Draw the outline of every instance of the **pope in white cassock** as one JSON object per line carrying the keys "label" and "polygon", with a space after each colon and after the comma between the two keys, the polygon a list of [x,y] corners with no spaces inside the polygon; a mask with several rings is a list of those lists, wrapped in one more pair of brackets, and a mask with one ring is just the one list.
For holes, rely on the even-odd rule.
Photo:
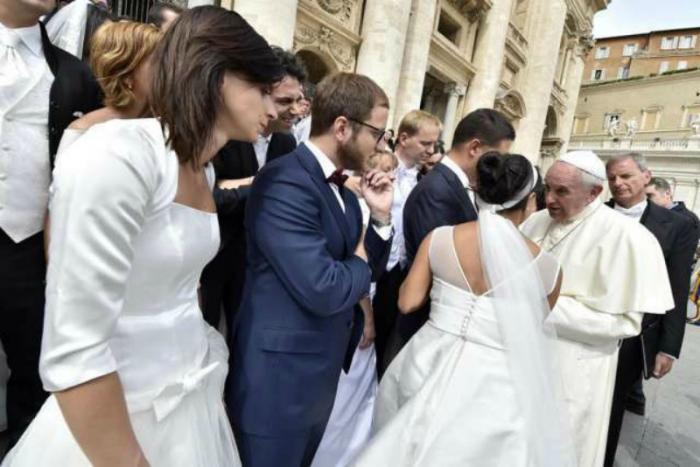
{"label": "pope in white cassock", "polygon": [[640,333],[643,313],[663,314],[674,306],[663,255],[657,240],[643,226],[605,206],[599,198],[606,176],[604,164],[593,152],[577,151],[562,156],[548,171],[545,178],[547,210],[534,214],[522,227],[523,233],[557,258],[562,265],[563,281],[559,300],[547,320],[554,324],[557,332],[558,355],[563,375],[564,395],[574,433],[579,467],[598,467],[603,465],[620,340]]}

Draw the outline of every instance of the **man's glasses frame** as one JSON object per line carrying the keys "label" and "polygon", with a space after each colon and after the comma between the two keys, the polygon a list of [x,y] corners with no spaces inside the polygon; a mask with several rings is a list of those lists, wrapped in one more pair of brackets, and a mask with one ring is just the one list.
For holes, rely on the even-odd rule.
{"label": "man's glasses frame", "polygon": [[368,128],[378,135],[376,140],[376,144],[379,144],[384,138],[388,131],[385,129],[379,128],[365,122],[349,117],[345,116],[346,119],[352,122]]}

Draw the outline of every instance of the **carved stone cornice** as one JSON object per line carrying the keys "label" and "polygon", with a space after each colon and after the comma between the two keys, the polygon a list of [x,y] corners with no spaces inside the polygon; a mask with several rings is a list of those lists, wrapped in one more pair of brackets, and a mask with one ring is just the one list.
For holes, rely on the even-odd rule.
{"label": "carved stone cornice", "polygon": [[354,6],[355,6],[356,0],[316,0],[316,3],[326,12],[336,17],[343,22],[347,22],[351,19]]}
{"label": "carved stone cornice", "polygon": [[483,16],[489,11],[493,4],[493,0],[447,0],[449,4],[450,4],[467,18],[472,23],[480,21]]}
{"label": "carved stone cornice", "polygon": [[350,69],[354,62],[354,52],[352,46],[345,44],[337,39],[334,32],[326,26],[322,25],[316,28],[312,26],[303,25],[297,29],[294,40],[299,46],[294,48],[316,47],[321,51],[329,54],[340,64],[343,69]]}

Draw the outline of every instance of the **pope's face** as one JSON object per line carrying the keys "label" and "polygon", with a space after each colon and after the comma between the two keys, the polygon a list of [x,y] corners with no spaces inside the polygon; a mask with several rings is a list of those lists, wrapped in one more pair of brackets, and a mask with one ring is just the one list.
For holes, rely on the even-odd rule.
{"label": "pope's face", "polygon": [[601,187],[590,187],[583,182],[580,171],[572,165],[562,162],[556,162],[549,170],[545,178],[546,206],[550,216],[557,222],[567,221],[578,214],[599,195],[602,189]]}

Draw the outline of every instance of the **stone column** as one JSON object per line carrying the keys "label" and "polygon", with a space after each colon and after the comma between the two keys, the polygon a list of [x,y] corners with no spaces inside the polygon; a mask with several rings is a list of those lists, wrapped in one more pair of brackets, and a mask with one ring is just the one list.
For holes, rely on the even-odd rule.
{"label": "stone column", "polygon": [[525,69],[518,87],[523,96],[527,113],[520,121],[517,137],[512,149],[516,153],[522,154],[534,161],[538,161],[547,112],[551,98],[551,94],[555,77],[567,9],[565,0],[533,0],[530,11],[532,22],[528,39],[529,45],[528,63]]}
{"label": "stone column", "polygon": [[287,50],[292,49],[296,21],[298,0],[284,0],[266,1],[260,0],[235,0],[233,9],[246,19],[271,45],[275,45]]}
{"label": "stone column", "polygon": [[567,74],[565,80],[565,88],[568,98],[564,115],[560,123],[561,133],[561,137],[564,142],[560,154],[564,154],[568,150],[568,146],[572,133],[579,93],[582,81],[585,64],[583,55],[577,52],[569,54],[571,58],[568,65]]}
{"label": "stone column", "polygon": [[492,109],[501,82],[505,55],[506,43],[513,6],[513,0],[499,0],[494,2],[492,6],[482,21],[474,55],[474,65],[477,71],[469,86],[469,91],[466,96],[466,112],[486,107]]}
{"label": "stone column", "polygon": [[451,147],[454,132],[457,122],[457,109],[460,97],[465,95],[466,90],[465,86],[459,85],[455,83],[448,83],[445,88],[445,92],[448,96],[447,104],[444,119],[443,139],[447,148]]}
{"label": "stone column", "polygon": [[[411,9],[411,0],[367,0],[365,6],[362,31],[362,43],[359,50],[357,61],[356,72],[370,77],[384,90],[389,98],[391,109],[396,109],[396,99],[400,79],[410,13]],[[393,125],[393,112],[390,112],[388,127]]]}
{"label": "stone column", "polygon": [[408,36],[406,42],[401,73],[394,114],[394,121],[397,126],[403,116],[412,110],[419,109],[428,65],[429,52],[436,10],[436,0],[413,0],[408,28]]}

